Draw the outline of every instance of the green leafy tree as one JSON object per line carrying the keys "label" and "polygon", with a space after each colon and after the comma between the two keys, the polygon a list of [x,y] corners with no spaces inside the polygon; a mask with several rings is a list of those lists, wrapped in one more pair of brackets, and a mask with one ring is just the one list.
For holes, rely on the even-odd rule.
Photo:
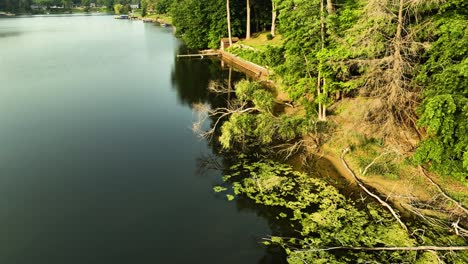
{"label": "green leafy tree", "polygon": [[435,39],[427,53],[427,60],[423,65],[417,79],[420,84],[424,86],[424,100],[420,108],[421,116],[419,124],[427,129],[427,138],[422,141],[414,158],[420,162],[430,162],[432,168],[444,175],[450,175],[465,182],[468,178],[468,53],[468,41],[467,37],[468,31],[468,16],[466,10],[462,7],[466,5],[459,1],[450,1],[445,4],[430,31],[431,37]]}
{"label": "green leafy tree", "polygon": [[[316,86],[321,79],[318,69],[319,61],[316,55],[322,48],[323,41],[321,35],[322,21],[321,19],[320,0],[310,1],[282,1],[279,6],[280,10],[279,18],[281,25],[281,31],[286,40],[285,45],[285,63],[277,68],[278,72],[283,76],[285,81],[288,86],[288,93],[293,100],[299,100],[306,104],[315,99],[321,99],[318,95],[314,96],[318,90]],[[317,111],[320,115],[322,111]]]}
{"label": "green leafy tree", "polygon": [[215,117],[212,127],[207,131],[202,131],[195,129],[201,136],[211,137],[219,131],[220,133],[218,139],[223,149],[234,152],[245,152],[253,150],[261,151],[268,154],[281,156],[285,158],[289,157],[301,149],[303,143],[298,138],[316,129],[315,124],[311,119],[304,117],[281,115],[278,116],[274,114],[275,99],[271,91],[257,82],[243,80],[235,85],[235,91],[236,99],[230,100],[229,107],[215,108],[201,118],[194,128],[199,128],[207,117]]}
{"label": "green leafy tree", "polygon": [[114,8],[115,15],[116,14],[122,14],[124,10],[124,6],[121,4],[118,4],[114,5],[113,9]]}
{"label": "green leafy tree", "polygon": [[189,47],[199,49],[208,47],[215,48],[219,46],[219,41],[221,37],[225,36],[227,26],[226,15],[226,9],[224,0],[209,0],[204,2],[193,0],[184,0],[174,4],[171,11],[173,18],[173,22],[177,29],[176,35],[182,38]]}
{"label": "green leafy tree", "polygon": [[64,8],[69,9],[70,9],[72,5],[72,1],[70,0],[62,0],[62,2],[61,2]]}

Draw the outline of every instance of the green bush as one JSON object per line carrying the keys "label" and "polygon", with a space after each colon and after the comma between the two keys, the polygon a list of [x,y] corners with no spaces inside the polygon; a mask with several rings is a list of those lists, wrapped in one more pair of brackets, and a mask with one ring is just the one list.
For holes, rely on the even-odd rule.
{"label": "green bush", "polygon": [[267,40],[271,40],[275,37],[270,33],[268,33],[266,36]]}
{"label": "green bush", "polygon": [[284,47],[278,47],[268,46],[263,50],[256,50],[243,48],[236,46],[231,46],[227,51],[253,63],[260,65],[268,66],[272,68],[281,65],[284,61]]}

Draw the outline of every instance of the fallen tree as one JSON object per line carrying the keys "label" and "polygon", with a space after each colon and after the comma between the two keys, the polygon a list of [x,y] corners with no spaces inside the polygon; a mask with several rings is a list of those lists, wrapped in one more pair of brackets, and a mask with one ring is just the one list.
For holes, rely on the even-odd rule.
{"label": "fallen tree", "polygon": [[348,148],[347,148],[342,151],[341,158],[341,160],[343,165],[346,169],[353,177],[356,182],[360,188],[366,192],[369,195],[374,198],[382,205],[387,208],[403,229],[408,232],[408,228],[406,226],[402,221],[396,212],[388,203],[383,200],[378,196],[370,191],[358,178],[354,173],[349,167],[344,158],[344,157],[350,149]]}

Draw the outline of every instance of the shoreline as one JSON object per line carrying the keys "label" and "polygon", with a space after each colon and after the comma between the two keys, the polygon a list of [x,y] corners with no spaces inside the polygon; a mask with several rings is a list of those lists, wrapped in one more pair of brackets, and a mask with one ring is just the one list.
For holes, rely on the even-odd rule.
{"label": "shoreline", "polygon": [[[366,174],[362,175],[364,168],[358,165],[359,161],[363,159],[371,159],[367,166],[374,166],[378,158],[370,154],[352,150],[345,158],[348,165],[362,183],[377,195],[385,199],[406,218],[418,217],[422,215],[435,216],[443,220],[454,223],[461,218],[461,226],[468,226],[468,216],[463,210],[463,199],[454,199],[453,193],[468,193],[468,187],[459,182],[428,172],[429,176],[421,172],[418,166],[411,164],[402,165],[405,159],[411,156],[411,152],[400,155],[403,161],[395,162],[395,166],[404,168],[397,168],[395,178],[389,178],[385,175]],[[342,140],[340,132],[332,131],[330,137],[318,147],[312,146],[306,146],[305,154],[311,155],[318,160],[322,160],[331,165],[341,178],[349,184],[357,187],[357,183],[341,162],[341,151],[350,146],[353,142],[345,142],[351,138],[348,134]],[[269,85],[273,86],[277,94],[277,100],[280,104],[289,100],[275,80],[254,77],[263,77],[249,75],[261,82],[269,82]],[[348,125],[339,114],[332,114],[328,121],[334,123],[337,127],[342,128]],[[433,208],[423,210],[415,207],[416,202],[429,205]],[[349,98],[342,100],[354,105],[360,98]],[[442,201],[434,201],[435,197],[443,196],[448,198]],[[290,116],[299,115],[301,111],[295,110]],[[241,67],[236,68],[246,74],[250,73]],[[359,132],[358,129],[351,128],[348,133]],[[239,56],[223,50],[234,58]],[[454,207],[452,203],[458,203],[460,207]],[[431,181],[442,187],[437,188]],[[379,151],[384,151],[383,146]],[[253,66],[257,64],[250,62]],[[355,122],[354,126],[360,122]],[[415,209],[420,215],[416,214]]]}

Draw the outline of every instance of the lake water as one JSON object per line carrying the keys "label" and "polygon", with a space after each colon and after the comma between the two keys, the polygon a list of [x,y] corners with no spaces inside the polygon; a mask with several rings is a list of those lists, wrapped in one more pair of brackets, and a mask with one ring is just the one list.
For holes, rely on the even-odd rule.
{"label": "lake water", "polygon": [[272,233],[268,220],[251,205],[226,201],[225,197],[214,193],[212,187],[220,182],[220,172],[198,173],[197,159],[213,153],[208,143],[197,138],[190,128],[197,115],[190,109],[193,102],[210,102],[213,98],[206,91],[208,81],[226,75],[214,62],[207,60],[176,60],[175,56],[182,44],[173,37],[171,30],[138,21],[114,20],[112,16],[40,16],[33,17],[0,19],[0,263],[10,264],[139,263],[283,263],[281,254],[260,244],[261,239]]}

